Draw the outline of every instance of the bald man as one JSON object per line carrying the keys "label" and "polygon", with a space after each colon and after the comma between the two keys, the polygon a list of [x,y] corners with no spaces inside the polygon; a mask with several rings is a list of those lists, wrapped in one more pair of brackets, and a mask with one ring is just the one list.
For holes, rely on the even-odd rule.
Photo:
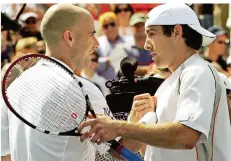
{"label": "bald man", "polygon": [[[4,104],[1,107],[1,152],[2,160],[9,160],[9,154],[11,154],[12,161],[95,161],[95,150],[89,140],[84,143],[80,143],[79,137],[58,136],[48,135],[37,131],[24,124],[11,113]],[[58,60],[63,64],[69,67],[73,71],[87,67],[90,62],[90,55],[93,53],[94,49],[98,47],[98,42],[94,35],[95,31],[92,15],[87,10],[71,5],[54,5],[46,12],[41,23],[41,32],[46,45],[46,55],[50,56]],[[83,83],[91,101],[94,109],[97,114],[105,114],[105,111],[110,111],[102,94],[96,86],[84,79],[79,78]],[[42,81],[46,81],[45,77]],[[53,93],[57,95],[60,93]]]}

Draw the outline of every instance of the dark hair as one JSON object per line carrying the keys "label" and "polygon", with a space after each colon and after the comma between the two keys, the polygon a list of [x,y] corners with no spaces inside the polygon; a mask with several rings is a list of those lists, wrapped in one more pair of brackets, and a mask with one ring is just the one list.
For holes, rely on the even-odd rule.
{"label": "dark hair", "polygon": [[[181,25],[182,27],[183,33],[182,37],[184,38],[185,42],[185,44],[189,47],[193,49],[198,50],[201,48],[202,44],[202,35],[197,32],[191,28],[187,25]],[[176,25],[162,25],[163,30],[163,34],[169,37],[170,37],[172,33],[175,26]]]}
{"label": "dark hair", "polygon": [[117,14],[118,14],[120,9],[119,8],[120,5],[127,5],[128,10],[131,12],[131,15],[135,14],[134,13],[134,11],[131,5],[129,4],[117,4],[116,6],[115,4],[114,13]]}

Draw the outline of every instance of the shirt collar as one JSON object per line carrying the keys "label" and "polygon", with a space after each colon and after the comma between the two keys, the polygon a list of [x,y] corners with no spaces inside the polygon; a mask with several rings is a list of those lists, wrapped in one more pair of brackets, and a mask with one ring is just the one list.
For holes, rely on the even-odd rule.
{"label": "shirt collar", "polygon": [[54,59],[58,62],[62,64],[63,65],[73,73],[73,70],[66,64],[62,61],[53,57],[52,58]]}
{"label": "shirt collar", "polygon": [[[62,61],[56,58],[49,56],[50,57],[61,64],[73,73],[73,70],[66,64]],[[47,61],[46,63],[48,63]]]}

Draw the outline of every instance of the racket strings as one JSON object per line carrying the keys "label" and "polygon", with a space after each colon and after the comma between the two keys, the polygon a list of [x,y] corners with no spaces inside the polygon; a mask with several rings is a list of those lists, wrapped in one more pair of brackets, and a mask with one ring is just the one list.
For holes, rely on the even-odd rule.
{"label": "racket strings", "polygon": [[[45,128],[46,126],[47,128],[48,124],[54,123],[52,124],[57,125],[57,123],[47,117],[49,113],[45,112],[41,114],[40,115],[38,110],[36,111],[31,108],[32,107],[34,107],[31,105],[36,105],[40,106],[40,104],[37,104],[36,101],[24,100],[22,103],[21,101],[21,105],[26,109],[28,110],[23,110],[23,112],[25,112],[31,116],[35,119],[37,119],[42,116],[43,116],[43,118],[44,122],[41,122],[39,123],[44,125]],[[61,124],[65,124],[66,119],[65,119],[61,117],[60,116],[59,121],[61,121]],[[14,107],[18,104],[13,100],[9,100],[12,102],[13,102]],[[51,113],[56,111],[54,109],[53,107],[53,110],[50,110]],[[19,99],[23,99],[21,96]],[[52,126],[51,129],[53,129]],[[20,94],[22,94],[21,92]],[[41,125],[40,126],[41,128]]]}
{"label": "racket strings", "polygon": [[[22,107],[24,107],[24,111],[25,111],[30,115],[34,117],[32,118],[38,118],[36,117],[42,116],[44,117],[45,125],[43,122],[43,124],[45,127],[49,125],[52,120],[53,123],[53,125],[57,125],[57,122],[60,121],[60,124],[65,124],[65,121],[67,121],[68,115],[63,112],[59,112],[62,113],[62,116],[66,116],[65,118],[61,117],[58,114],[55,118],[52,114],[52,113],[56,113],[55,109],[57,109],[58,108],[54,106],[62,103],[59,101],[54,101],[54,98],[49,99],[49,101],[53,101],[55,103],[50,103],[46,106],[48,110],[47,110],[41,114],[39,114],[39,110],[37,108],[32,108],[35,106],[41,106],[42,105],[38,103],[37,100],[33,99],[30,99],[30,97],[38,97],[42,96],[37,93],[38,94],[30,93],[32,94],[29,98],[29,100],[25,100],[25,99],[23,96],[23,94],[20,89],[16,88],[14,92],[15,93],[12,93],[14,99],[14,95],[16,95],[20,96],[19,99],[24,100],[23,103]],[[54,104],[53,108],[49,108],[50,105]],[[65,109],[70,111],[72,109],[68,108],[65,108]],[[48,119],[52,117],[56,119],[57,120],[52,119],[54,120]],[[56,100],[60,100],[61,98],[56,97]],[[14,106],[18,103],[14,102]],[[14,100],[10,100],[11,102]],[[81,117],[84,117],[84,113],[83,116]],[[49,128],[53,129],[52,127]],[[24,87],[26,86],[22,86]],[[27,88],[23,88],[25,89]],[[35,105],[33,106],[31,105]],[[73,106],[72,108],[74,108]],[[35,110],[37,109],[37,111]],[[67,111],[66,112],[67,114]]]}
{"label": "racket strings", "polygon": [[[57,112],[55,109],[63,108],[65,112],[61,112],[64,116],[69,114],[70,113],[72,109],[65,107],[55,107],[62,102],[59,100],[62,100],[65,98],[61,98],[53,94],[51,98],[49,98],[49,102],[53,101],[53,105],[51,108],[47,108],[45,112],[44,119],[44,123],[43,121],[42,125],[46,126],[52,122],[54,127],[55,126],[56,122],[61,120],[62,125],[63,124],[67,123],[70,116],[62,117],[61,117],[55,113]],[[76,87],[80,88],[81,89],[79,86],[72,82],[71,84],[72,88],[68,88],[69,93],[71,93],[67,95],[74,95],[74,97],[66,97],[66,101],[69,102],[69,106],[72,106],[72,108],[82,106],[81,108],[78,108],[78,113],[79,117],[85,118],[86,108],[86,102],[85,104],[83,103],[85,100],[84,96],[80,95],[79,92],[74,91],[73,89],[77,89]],[[52,89],[49,89],[57,92],[59,90],[55,91],[55,87],[51,88],[52,84],[49,83],[41,84],[41,82],[37,82],[33,79],[32,78],[34,89],[34,87],[41,88],[42,85],[44,88],[38,90],[45,92],[49,92],[48,87]],[[30,108],[26,107],[28,108],[23,111],[25,111],[35,119],[41,115],[37,112],[39,112],[39,109],[36,113],[36,108],[32,108],[30,112]],[[31,101],[34,99],[30,99],[31,102],[26,101],[25,103],[33,107],[29,104],[33,104],[39,106],[41,106],[42,105],[36,102],[38,101]],[[34,98],[43,96],[42,95],[42,93],[39,93],[29,92]],[[24,87],[24,90],[30,90],[30,87],[26,86],[27,83],[23,83],[22,87]],[[20,92],[20,88],[18,92],[21,97],[18,98],[20,99],[26,99],[22,97],[24,94]],[[28,63],[31,62],[31,58],[25,63],[24,67],[28,66]],[[58,116],[53,120],[49,121],[49,117],[53,118],[55,114],[56,115]],[[34,59],[30,66],[34,65],[35,60],[37,59]],[[52,79],[50,79],[52,83],[57,83]],[[63,87],[67,86],[65,84],[60,84],[60,86],[65,86]],[[40,84],[40,86],[36,86],[36,84]],[[16,77],[18,77],[22,74],[18,74],[18,76]],[[84,120],[79,120],[81,121],[79,124]],[[58,80],[60,82],[58,83],[63,83],[62,82]],[[62,87],[61,91],[64,90]],[[83,101],[80,100],[82,97]],[[78,100],[76,103],[76,99]],[[83,114],[82,115],[82,116],[79,115]],[[52,70],[55,71],[57,70]],[[64,75],[63,78],[65,77]],[[60,129],[62,128],[61,126]]]}
{"label": "racket strings", "polygon": [[[62,108],[66,111],[59,112],[62,113],[62,116],[66,116],[65,118],[61,117],[58,114],[57,117],[55,117],[51,114],[54,113],[58,112],[60,111],[55,111],[55,109],[61,109],[56,107],[55,106],[55,105],[58,106],[58,104],[65,104],[60,101],[61,100],[63,99],[57,95],[51,95],[53,96],[49,97],[49,101],[52,102],[46,106],[48,106],[46,111],[42,114],[40,114],[45,117],[44,118],[48,117],[49,118],[56,118],[50,121],[54,122],[53,125],[54,125],[58,124],[56,123],[60,121],[62,122],[59,122],[65,124],[65,121],[67,121],[69,116],[68,112],[70,113],[69,111],[73,110],[76,106],[73,105],[73,103],[68,105],[72,105],[72,109],[70,108]],[[31,104],[36,106],[40,106],[42,105],[36,102],[38,101],[34,99],[30,99],[31,97],[42,97],[42,95],[41,93],[37,93],[31,92],[31,94],[29,98],[31,102],[26,101],[26,104],[31,105]],[[38,112],[40,111],[38,109],[37,112],[36,112],[36,108],[29,108],[26,106],[22,106],[27,108],[24,108],[30,111],[29,109],[31,109],[33,114],[35,115],[37,115],[33,117],[39,116],[41,115],[37,113]],[[20,89],[16,88],[15,92],[16,92],[20,93],[18,95],[23,97],[19,97],[19,99],[25,99],[23,96],[23,94]],[[27,85],[23,86],[22,86],[24,90],[28,90],[29,89]],[[82,115],[81,117],[84,117],[85,115],[85,111],[82,110]],[[70,101],[74,99],[74,98],[67,97],[68,100],[66,101]],[[44,88],[43,92],[48,92],[47,88]],[[48,108],[52,103],[54,106],[53,108]],[[48,120],[49,119],[44,119],[47,121],[47,125],[51,122],[46,120]],[[35,88],[35,91],[39,91],[36,88],[40,88],[37,86]],[[47,85],[42,85],[42,87],[45,87]],[[77,105],[78,102],[74,104]],[[79,112],[79,116],[81,113],[81,112]],[[52,127],[49,128],[53,129]],[[33,115],[30,113],[28,114],[30,114]],[[58,92],[57,90],[56,92]],[[30,105],[29,107],[31,107]],[[63,123],[62,121],[63,119]],[[78,105],[79,107],[79,104]],[[45,125],[46,127],[46,124]]]}
{"label": "racket strings", "polygon": [[[48,88],[48,86],[50,90],[54,90],[53,91],[58,93],[58,92],[66,90],[65,89],[61,87],[65,85],[59,85],[59,91],[56,87],[52,86],[49,86],[52,84],[48,83],[42,84],[41,82],[37,81],[36,82],[33,78],[32,83],[35,83],[31,85],[33,86],[34,85],[33,89],[35,87],[39,88],[44,87],[42,91],[49,92]],[[80,96],[77,92],[77,94],[78,97],[77,97],[76,96],[72,98],[71,97],[67,97],[67,102],[71,102],[71,104],[76,104],[75,98],[76,100],[76,97],[78,99],[77,103],[81,103],[78,105],[82,105],[80,106],[84,107],[79,109],[83,111],[84,114],[86,110],[82,109],[86,107],[86,104],[78,98]],[[51,95],[52,99],[49,99],[55,103],[61,103],[60,100],[62,100],[62,97],[58,95]],[[70,93],[70,95],[76,94],[76,93],[74,93],[74,89],[73,91],[72,88],[68,88],[67,92],[68,91],[72,91],[73,92],[73,93]],[[30,89],[30,87],[26,85],[27,83],[25,85],[25,87],[28,87],[24,90],[28,90],[29,87]],[[40,84],[41,86],[41,87],[36,86],[36,84]],[[37,93],[41,95],[38,96],[43,96],[42,93]],[[58,83],[53,81],[54,85],[55,84]],[[84,99],[83,96],[82,99]],[[55,101],[52,100],[55,99]],[[36,94],[35,96],[37,96]],[[47,110],[49,110],[48,108]],[[52,82],[52,79],[51,80]]]}
{"label": "racket strings", "polygon": [[[35,119],[37,119],[37,117],[32,115],[26,110],[25,112],[27,113]],[[13,102],[14,104],[14,101],[10,101]],[[17,103],[16,102],[16,104],[17,104]],[[48,121],[48,120],[47,119],[47,121]]]}
{"label": "racket strings", "polygon": [[[16,67],[19,71],[20,70],[20,71],[16,77],[15,79],[19,77],[24,70],[25,68],[28,64],[31,59],[30,58],[27,62],[26,60],[26,63],[23,68],[19,63],[20,63],[20,62],[15,65],[15,69]],[[31,64],[29,67],[29,68],[33,67],[31,66],[34,65],[35,61],[32,63]],[[34,60],[36,60],[35,58]],[[21,69],[19,69],[20,67]],[[40,59],[41,59],[41,58],[40,57]],[[17,67],[17,65],[18,65],[18,66]]]}

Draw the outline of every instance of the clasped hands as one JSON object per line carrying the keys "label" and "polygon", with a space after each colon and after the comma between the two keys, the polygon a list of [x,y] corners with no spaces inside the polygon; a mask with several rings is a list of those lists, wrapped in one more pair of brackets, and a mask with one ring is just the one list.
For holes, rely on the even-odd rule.
{"label": "clasped hands", "polygon": [[[103,142],[112,140],[119,136],[121,136],[119,128],[122,128],[123,124],[126,124],[126,122],[117,120],[113,120],[109,117],[105,116],[99,116],[98,118],[86,120],[79,126],[79,132],[81,132],[82,131],[84,127],[88,127],[89,126],[91,127],[89,131],[85,132],[80,138],[82,142],[88,138],[93,142],[99,144],[103,143]],[[146,113],[157,110],[156,109],[156,104],[157,100],[156,97],[150,95],[150,94],[146,93],[135,96],[133,101],[132,108],[130,114],[130,120],[135,123],[139,121]]]}

